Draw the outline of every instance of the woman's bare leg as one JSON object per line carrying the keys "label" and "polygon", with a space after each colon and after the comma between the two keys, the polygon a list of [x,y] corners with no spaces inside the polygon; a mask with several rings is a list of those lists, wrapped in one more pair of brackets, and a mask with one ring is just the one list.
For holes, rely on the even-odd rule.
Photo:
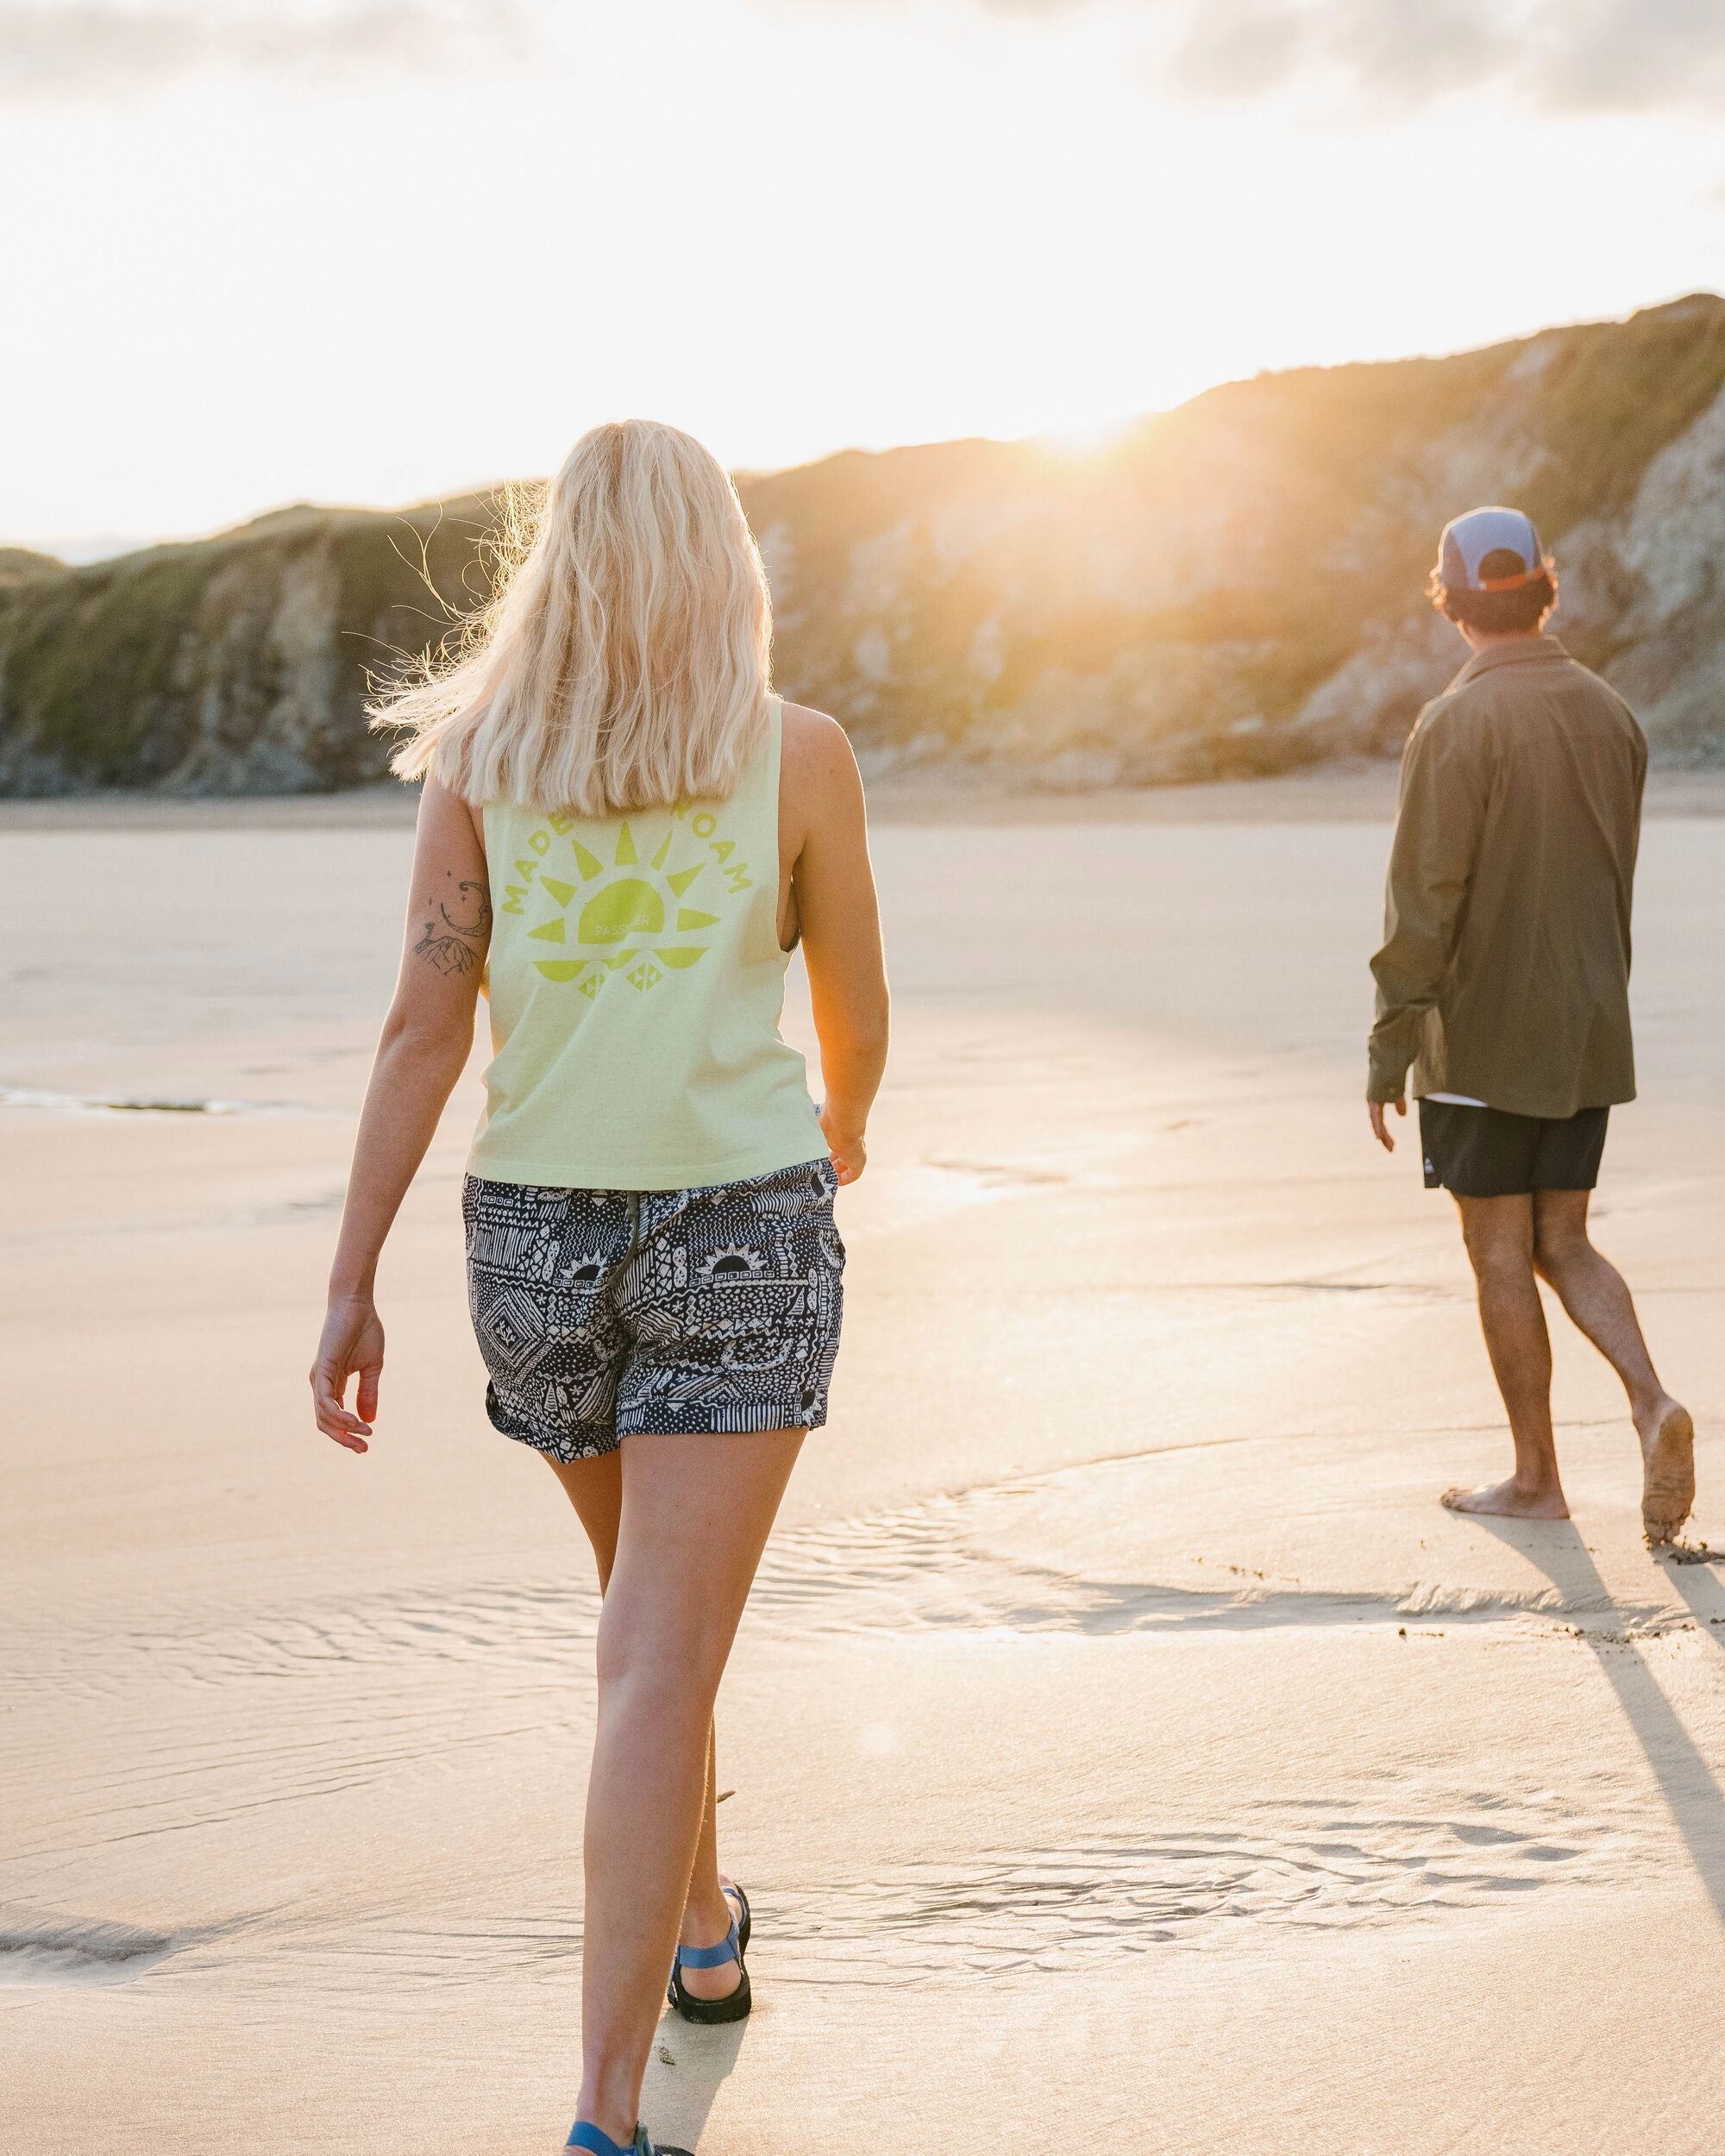
{"label": "woman's bare leg", "polygon": [[683,1916],[700,1832],[713,1701],[752,1581],[804,1433],[783,1430],[753,1433],[629,1436],[623,1444],[623,1498],[615,1557],[598,1633],[599,1717],[586,1815],[583,1978],[584,2076],[578,2116],[625,2143],[636,2129],[641,2084]]}
{"label": "woman's bare leg", "polygon": [[[716,1830],[717,1777],[715,1733],[709,1727],[700,1830],[693,1865],[679,1943],[692,1947],[712,1947],[726,1939],[735,1912],[723,1893],[726,1882],[718,1867]],[[737,1965],[731,1962],[712,1969],[685,1968],[682,1973],[683,1989],[692,1996],[710,1999],[726,1997],[737,1989],[741,1979]]]}
{"label": "woman's bare leg", "polygon": [[[545,1456],[574,1508],[593,1547],[602,1595],[608,1585],[615,1560],[623,1499],[621,1448],[602,1456],[567,1463]],[[714,1736],[710,1729],[701,1831],[695,1854],[680,1944],[710,1948],[725,1939],[734,1913],[722,1892],[726,1883],[718,1868],[716,1829],[716,1755]],[[729,1996],[741,1982],[736,1964],[727,1964],[713,1969],[687,1969],[684,1973],[684,1987],[691,1996],[716,2000]]]}
{"label": "woman's bare leg", "polygon": [[606,1589],[615,1559],[623,1492],[621,1448],[602,1456],[565,1463],[546,1453],[545,1457],[577,1514],[593,1551],[601,1594]]}

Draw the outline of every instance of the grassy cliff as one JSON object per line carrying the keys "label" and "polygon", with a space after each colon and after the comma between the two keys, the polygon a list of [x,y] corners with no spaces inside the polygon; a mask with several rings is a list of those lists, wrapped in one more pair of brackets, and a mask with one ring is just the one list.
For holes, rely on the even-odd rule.
{"label": "grassy cliff", "polygon": [[[1565,636],[1632,694],[1663,753],[1697,761],[1725,753],[1725,300],[1702,295],[1615,323],[1582,326],[1452,358],[1294,372],[1226,385],[1132,429],[1101,454],[1069,457],[1038,443],[956,442],[871,455],[852,453],[741,483],[775,585],[781,686],[833,711],[884,758],[985,760],[1074,781],[1153,779],[1270,768],[1337,752],[1388,749],[1452,668],[1457,649],[1420,596],[1440,523],[1480,500],[1511,499],[1534,513],[1562,560]],[[345,787],[381,776],[386,752],[361,719],[367,677],[436,642],[485,590],[482,546],[496,504],[484,497],[395,513],[293,508],[215,538],[75,569],[16,551],[0,554],[0,790],[34,793],[103,787],[281,792]]]}
{"label": "grassy cliff", "polygon": [[493,519],[485,499],[394,514],[303,508],[279,511],[207,542],[160,547],[94,565],[0,583],[0,784],[16,793],[84,787],[172,787],[190,792],[276,792],[337,788],[381,776],[385,752],[366,732],[362,712],[367,676],[444,634],[449,612],[474,604],[480,542]]}

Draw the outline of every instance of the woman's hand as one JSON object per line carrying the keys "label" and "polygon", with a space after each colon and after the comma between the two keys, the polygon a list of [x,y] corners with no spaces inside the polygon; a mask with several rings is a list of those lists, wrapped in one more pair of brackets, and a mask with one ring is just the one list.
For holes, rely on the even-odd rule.
{"label": "woman's hand", "polygon": [[867,1153],[864,1131],[861,1129],[849,1129],[824,1106],[819,1112],[820,1125],[829,1146],[831,1160],[841,1187],[855,1182],[865,1170]]}
{"label": "woman's hand", "polygon": [[[385,1346],[383,1328],[370,1295],[354,1294],[331,1299],[316,1361],[310,1374],[317,1428],[337,1444],[356,1453],[366,1453],[376,1414]],[[357,1371],[359,1380],[354,1413],[344,1405],[348,1378]]]}

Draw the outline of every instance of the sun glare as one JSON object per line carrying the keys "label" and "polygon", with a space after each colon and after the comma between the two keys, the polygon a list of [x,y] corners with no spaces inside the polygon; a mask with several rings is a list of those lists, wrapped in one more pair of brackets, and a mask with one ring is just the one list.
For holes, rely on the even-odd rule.
{"label": "sun glare", "polygon": [[1113,415],[1104,418],[1044,430],[1034,437],[1038,446],[1051,457],[1067,462],[1099,461],[1113,453],[1141,420],[1141,415]]}
{"label": "sun glare", "polygon": [[[44,95],[8,110],[0,135],[0,196],[32,201],[52,171],[52,204],[8,229],[8,298],[32,334],[0,346],[0,407],[16,417],[3,462],[0,541],[88,548],[218,529],[282,502],[310,498],[388,505],[448,494],[505,473],[546,472],[596,417],[644,411],[689,428],[731,465],[759,472],[860,448],[977,437],[1040,442],[1051,463],[1105,472],[1131,438],[1129,420],[1260,369],[1454,350],[1563,320],[1619,313],[1701,282],[1720,245],[1716,130],[1668,116],[1570,120],[1538,129],[1542,187],[1565,206],[1533,252],[1477,260],[1459,284],[1434,276],[1423,232],[1431,176],[1473,154],[1479,117],[1445,104],[1332,128],[1277,98],[1195,99],[1120,64],[1123,9],[1007,4],[977,10],[787,5],[784,0],[595,0],[580,9],[524,0],[522,17],[567,18],[539,67],[280,77],[258,67],[148,72],[126,96]],[[387,233],[395,290],[464,292],[492,309],[525,295],[530,328],[511,338],[508,395],[454,395],[459,358],[417,366],[397,338],[331,335],[375,308],[379,233]],[[822,155],[770,203],[785,325],[764,332],[747,264],[765,229],[737,218],[735,113],[819,110]],[[1651,231],[1620,180],[1653,156],[1662,214]],[[632,85],[649,82],[656,155],[643,159]],[[174,18],[223,15],[220,0],[182,0]],[[430,301],[406,310],[416,335],[433,335]],[[508,172],[502,195],[472,184],[475,170]],[[113,322],[128,323],[125,365],[113,364]],[[569,204],[617,205],[571,226]]]}

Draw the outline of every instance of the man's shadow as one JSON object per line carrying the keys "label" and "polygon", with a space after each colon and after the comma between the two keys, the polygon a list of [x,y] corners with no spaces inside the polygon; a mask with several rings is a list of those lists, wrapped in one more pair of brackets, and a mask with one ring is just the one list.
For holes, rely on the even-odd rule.
{"label": "man's shadow", "polygon": [[[1577,1628],[1598,1660],[1646,1758],[1722,1923],[1725,1925],[1725,1792],[1672,1706],[1632,1635],[1591,1631],[1584,1620]],[[1471,1523],[1488,1529],[1546,1575],[1571,1611],[1609,1611],[1617,1608],[1573,1522],[1512,1520],[1471,1514]],[[1725,1651],[1725,1638],[1709,1620],[1725,1617],[1725,1588],[1709,1566],[1686,1566],[1647,1557],[1661,1575],[1672,1576],[1704,1633]]]}
{"label": "man's shadow", "polygon": [[750,2025],[748,2020],[726,2025],[700,2026],[687,2023],[673,2012],[664,2015],[656,2032],[641,2103],[642,2117],[649,2121],[656,2142],[696,2149],[723,2082],[734,2068]]}

